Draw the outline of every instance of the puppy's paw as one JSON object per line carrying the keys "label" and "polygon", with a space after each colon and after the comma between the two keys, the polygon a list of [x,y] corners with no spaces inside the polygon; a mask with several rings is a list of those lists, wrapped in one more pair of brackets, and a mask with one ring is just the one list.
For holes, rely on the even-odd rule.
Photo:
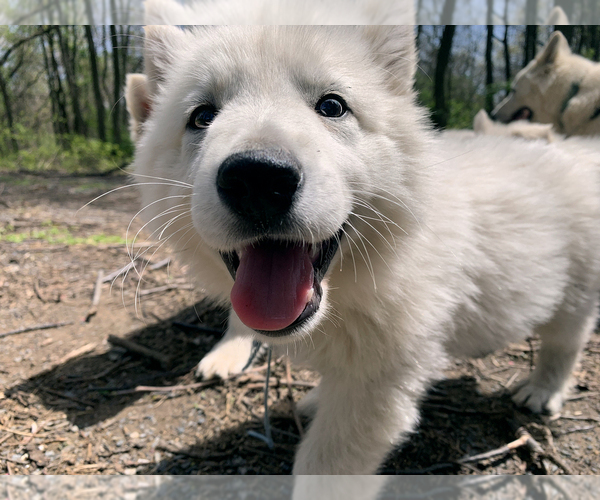
{"label": "puppy's paw", "polygon": [[196,375],[198,378],[209,379],[216,376],[224,379],[240,373],[251,361],[251,357],[253,352],[251,339],[239,338],[231,339],[224,339],[213,347],[213,348],[199,363],[196,370]]}
{"label": "puppy's paw", "polygon": [[553,414],[557,413],[561,410],[564,400],[564,396],[562,391],[542,386],[537,384],[533,381],[529,380],[525,380],[514,389],[512,397],[513,401],[518,405],[526,408],[535,413],[546,413]]}

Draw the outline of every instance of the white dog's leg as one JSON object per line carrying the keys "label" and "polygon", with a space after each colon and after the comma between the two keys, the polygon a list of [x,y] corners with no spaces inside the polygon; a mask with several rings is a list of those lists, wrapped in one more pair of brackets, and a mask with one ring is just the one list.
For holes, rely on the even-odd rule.
{"label": "white dog's leg", "polygon": [[515,390],[513,400],[518,404],[524,406],[537,413],[545,411],[556,413],[561,409],[566,393],[569,388],[570,376],[584,345],[595,326],[598,315],[598,306],[596,298],[576,311],[569,310],[565,307],[557,313],[552,321],[538,330],[541,337],[541,345],[536,367],[530,377],[521,383]]}
{"label": "white dog's leg", "polygon": [[415,392],[406,392],[398,382],[397,374],[371,377],[366,381],[356,377],[339,375],[324,375],[319,386],[317,412],[305,438],[301,444],[296,455],[293,473],[297,475],[326,474],[373,474],[394,446],[404,434],[412,431],[418,419],[417,397]]}
{"label": "white dog's leg", "polygon": [[251,357],[253,353],[253,341],[250,330],[241,322],[235,313],[230,312],[228,322],[228,327],[224,336],[200,362],[196,371],[196,376],[207,379],[217,376],[224,379],[231,375],[239,373],[252,361]]}

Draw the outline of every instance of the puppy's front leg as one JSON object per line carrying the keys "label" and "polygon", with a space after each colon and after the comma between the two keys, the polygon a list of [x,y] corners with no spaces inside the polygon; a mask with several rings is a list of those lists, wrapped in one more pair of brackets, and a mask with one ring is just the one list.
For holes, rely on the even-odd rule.
{"label": "puppy's front leg", "polygon": [[196,372],[196,377],[207,379],[217,376],[223,379],[239,373],[251,363],[255,345],[252,336],[251,331],[242,323],[234,312],[230,311],[227,330],[224,336],[200,362],[197,367]]}
{"label": "puppy's front leg", "polygon": [[408,432],[412,431],[418,419],[417,403],[420,392],[399,383],[397,374],[381,374],[364,381],[357,377],[344,377],[340,375],[324,375],[319,387],[317,412],[305,439],[301,444],[296,456],[293,473],[298,475],[311,474],[373,474],[391,450]]}

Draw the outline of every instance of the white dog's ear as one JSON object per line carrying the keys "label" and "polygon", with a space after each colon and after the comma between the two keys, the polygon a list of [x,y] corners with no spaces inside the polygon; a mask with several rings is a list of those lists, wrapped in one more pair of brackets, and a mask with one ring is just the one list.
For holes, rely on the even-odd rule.
{"label": "white dog's ear", "polygon": [[480,111],[475,115],[473,123],[473,130],[477,133],[484,134],[493,129],[494,125],[493,121],[491,119],[488,114],[484,109],[480,109]]}
{"label": "white dog's ear", "polygon": [[165,79],[165,75],[172,64],[179,49],[185,49],[187,38],[186,33],[181,29],[171,26],[145,26],[144,65],[144,70],[148,80],[148,89],[151,97],[155,95],[160,85]]}
{"label": "white dog's ear", "polygon": [[563,34],[559,31],[554,31],[551,35],[549,40],[537,58],[538,63],[543,64],[554,64],[557,58],[560,53],[570,53],[570,49],[567,41]]}
{"label": "white dog's ear", "polygon": [[151,101],[148,86],[148,80],[145,74],[128,74],[126,80],[126,89],[125,94],[127,109],[130,116],[130,134],[133,142],[136,142],[142,130],[142,126],[150,114],[151,108]]}
{"label": "white dog's ear", "polygon": [[363,34],[370,46],[374,61],[385,70],[388,77],[388,81],[393,91],[398,94],[409,94],[413,92],[413,86],[416,67],[416,52],[414,27],[405,25],[393,26],[381,26],[372,25],[363,27]]}

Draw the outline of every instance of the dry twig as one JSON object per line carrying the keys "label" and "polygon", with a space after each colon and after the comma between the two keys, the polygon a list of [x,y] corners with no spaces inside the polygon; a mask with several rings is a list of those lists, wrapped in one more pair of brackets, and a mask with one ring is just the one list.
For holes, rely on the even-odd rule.
{"label": "dry twig", "polygon": [[175,284],[171,284],[149,289],[142,290],[138,293],[140,297],[162,292],[169,291],[177,289],[188,290],[193,290],[195,285],[189,284],[179,284],[173,283]]}
{"label": "dry twig", "polygon": [[85,345],[70,352],[61,358],[55,365],[62,365],[75,358],[91,352],[97,347],[97,343],[89,343]]}
{"label": "dry twig", "polygon": [[125,275],[131,268],[135,267],[136,262],[134,261],[129,263],[123,267],[103,277],[103,283],[111,282],[116,278],[121,275]]}
{"label": "dry twig", "polygon": [[68,395],[62,392],[53,390],[46,387],[41,387],[43,391],[61,398],[76,402],[83,405],[84,406],[93,406],[93,403],[88,401],[83,400],[73,396]]}
{"label": "dry twig", "polygon": [[116,391],[113,391],[112,394],[119,395],[131,394],[141,392],[169,392],[190,390],[207,387],[215,384],[221,380],[216,378],[210,380],[186,385],[164,386],[138,386],[133,389],[129,389]]}
{"label": "dry twig", "polygon": [[169,257],[149,266],[148,267],[149,270],[157,270],[169,265],[171,261],[171,257]]}
{"label": "dry twig", "polygon": [[121,338],[113,335],[109,335],[107,340],[111,344],[122,347],[131,352],[139,354],[157,361],[161,364],[162,367],[166,369],[170,367],[172,363],[172,358],[128,339]]}
{"label": "dry twig", "polygon": [[84,322],[89,322],[91,318],[97,314],[97,308],[100,301],[102,289],[103,280],[104,276],[104,270],[99,270],[98,274],[94,289],[92,303],[83,321]]}
{"label": "dry twig", "polygon": [[68,321],[64,322],[34,325],[29,327],[25,327],[18,329],[2,333],[0,333],[0,338],[18,334],[41,330],[57,328],[64,326],[71,325],[75,323],[72,321]]}
{"label": "dry twig", "polygon": [[44,303],[47,303],[47,299],[43,296],[39,288],[39,281],[40,280],[36,279],[33,285],[34,291],[39,300]]}
{"label": "dry twig", "polygon": [[[531,437],[529,433],[523,433],[518,439],[496,449],[487,452],[465,457],[456,462],[462,465],[463,464],[477,462],[504,455],[520,447],[527,445],[534,448],[537,446],[543,452],[540,445]],[[530,443],[530,438],[534,443],[536,444]]]}

